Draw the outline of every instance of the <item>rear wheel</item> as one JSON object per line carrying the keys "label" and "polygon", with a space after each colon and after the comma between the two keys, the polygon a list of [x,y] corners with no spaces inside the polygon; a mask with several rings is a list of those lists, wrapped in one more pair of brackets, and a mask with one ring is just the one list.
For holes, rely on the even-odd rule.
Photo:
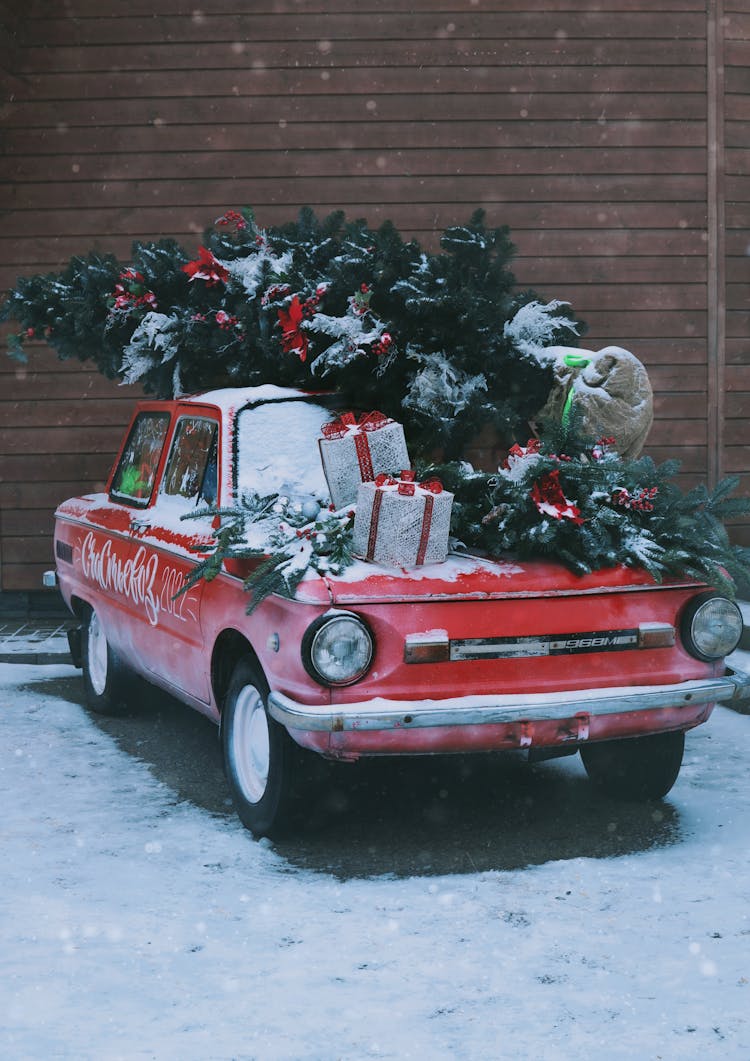
{"label": "rear wheel", "polygon": [[589,744],[581,747],[581,755],[586,772],[593,783],[608,795],[625,800],[654,800],[662,798],[670,791],[678,776],[682,762],[684,747],[684,731],[679,731],[627,739]]}
{"label": "rear wheel", "polygon": [[98,613],[93,608],[83,629],[82,646],[82,666],[86,701],[89,708],[98,713],[108,715],[124,714],[128,709],[127,698],[129,671],[109,644]]}
{"label": "rear wheel", "polygon": [[230,682],[221,722],[222,744],[227,778],[237,813],[244,825],[257,836],[277,836],[287,831],[298,819],[306,786],[306,755],[291,739],[285,729],[267,713],[268,686],[251,658],[244,658],[236,665]]}

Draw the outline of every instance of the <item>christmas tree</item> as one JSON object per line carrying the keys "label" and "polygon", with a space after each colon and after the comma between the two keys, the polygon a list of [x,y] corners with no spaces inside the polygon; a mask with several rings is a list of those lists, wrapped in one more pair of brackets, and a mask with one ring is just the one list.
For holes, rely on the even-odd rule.
{"label": "christmas tree", "polygon": [[[128,264],[108,255],[75,256],[61,273],[20,278],[0,311],[0,319],[16,321],[21,328],[9,338],[10,354],[23,360],[27,340],[45,339],[61,357],[90,361],[108,377],[141,384],[145,391],[164,398],[224,386],[273,384],[336,392],[341,409],[378,410],[403,423],[409,451],[425,475],[437,475],[455,496],[451,530],[456,540],[494,556],[510,551],[520,558],[549,557],[581,573],[620,564],[644,567],[656,578],[685,573],[731,589],[730,576],[748,578],[750,551],[731,546],[722,521],[750,512],[750,501],[728,497],[738,483],[728,480],[711,493],[701,486],[684,496],[674,484],[675,461],[658,467],[647,457],[623,460],[613,439],[584,437],[570,400],[586,388],[570,389],[559,416],[525,445],[529,420],[544,409],[567,351],[556,344],[575,342],[584,328],[565,302],[541,302],[532,291],[517,293],[510,263],[514,251],[507,228],[486,228],[482,211],[444,233],[437,252],[424,251],[415,241],[405,242],[389,222],[376,231],[337,212],[321,220],[307,208],[294,223],[261,230],[250,211],[227,211],[207,232],[194,255],[172,240],[135,244]],[[267,559],[249,580],[254,604],[270,591],[292,594],[307,570],[335,574],[351,563],[352,512],[313,512],[271,495],[241,498],[239,507],[214,512],[222,518],[214,550],[200,561],[192,578],[215,578],[225,559]],[[505,466],[490,476],[454,459],[485,424],[494,427],[510,451]],[[263,549],[249,548],[246,529],[259,519],[270,529]],[[599,393],[599,378],[593,367],[584,382]],[[429,466],[438,450],[447,464]]]}
{"label": "christmas tree", "polygon": [[[526,431],[525,422],[544,405],[552,383],[551,368],[531,353],[526,333],[519,339],[507,326],[524,306],[535,303],[534,292],[515,293],[510,263],[514,250],[506,228],[486,228],[481,210],[465,225],[448,228],[436,253],[427,253],[415,241],[405,242],[389,222],[374,232],[362,220],[348,221],[340,211],[322,220],[306,208],[295,222],[265,230],[258,228],[251,211],[229,211],[214,223],[194,257],[173,240],[134,244],[130,263],[97,254],[73,258],[63,273],[20,278],[0,311],[0,317],[21,325],[10,338],[11,354],[22,359],[25,340],[44,338],[61,357],[90,361],[108,377],[141,384],[146,392],[165,397],[223,386],[269,383],[338,392],[342,407],[377,409],[404,421],[412,453],[425,455],[440,446],[446,457],[457,457],[466,441],[489,423],[510,443]],[[552,301],[549,312],[535,315],[543,324],[540,346],[581,332],[568,306]]]}

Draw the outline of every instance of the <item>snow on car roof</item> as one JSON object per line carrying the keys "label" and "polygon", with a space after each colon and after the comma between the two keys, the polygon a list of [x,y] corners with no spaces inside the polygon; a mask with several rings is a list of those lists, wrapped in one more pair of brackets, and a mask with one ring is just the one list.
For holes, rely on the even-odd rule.
{"label": "snow on car roof", "polygon": [[209,404],[217,406],[222,412],[232,412],[248,404],[259,402],[280,401],[286,399],[298,399],[307,396],[304,392],[290,388],[284,388],[270,384],[266,384],[255,387],[249,387],[223,388],[196,394],[180,399],[184,402],[199,404]]}

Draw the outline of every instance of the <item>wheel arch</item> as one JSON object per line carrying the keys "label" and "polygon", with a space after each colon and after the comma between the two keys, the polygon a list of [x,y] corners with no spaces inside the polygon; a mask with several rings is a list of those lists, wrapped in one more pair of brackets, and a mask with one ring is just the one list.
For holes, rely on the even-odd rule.
{"label": "wheel arch", "polygon": [[235,666],[240,659],[249,657],[260,674],[266,677],[258,656],[249,640],[236,629],[226,629],[220,633],[214,644],[211,659],[211,686],[216,704],[220,714],[223,712],[226,696]]}
{"label": "wheel arch", "polygon": [[85,621],[94,607],[91,603],[76,595],[72,595],[70,601],[70,607],[77,620]]}

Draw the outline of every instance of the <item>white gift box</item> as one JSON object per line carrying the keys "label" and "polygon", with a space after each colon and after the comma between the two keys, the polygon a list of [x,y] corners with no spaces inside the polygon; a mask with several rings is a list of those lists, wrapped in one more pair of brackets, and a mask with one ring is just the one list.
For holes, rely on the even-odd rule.
{"label": "white gift box", "polygon": [[402,472],[398,479],[383,475],[377,477],[374,482],[363,483],[358,490],[356,511],[353,533],[353,551],[355,555],[386,565],[408,567],[445,561],[447,555],[453,494],[443,490],[441,484],[435,480],[419,483],[415,482],[413,472]]}
{"label": "white gift box", "polygon": [[363,415],[358,422],[353,413],[343,413],[339,419],[323,426],[323,437],[319,442],[322,463],[334,507],[338,509],[355,503],[358,489],[362,482],[373,481],[380,473],[393,473],[410,464],[402,425],[378,412]]}

